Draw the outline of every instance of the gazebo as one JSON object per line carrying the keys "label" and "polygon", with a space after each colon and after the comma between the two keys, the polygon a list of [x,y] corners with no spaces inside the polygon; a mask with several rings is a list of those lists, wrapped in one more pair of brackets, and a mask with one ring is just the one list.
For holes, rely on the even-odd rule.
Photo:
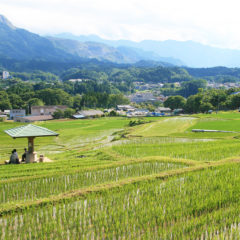
{"label": "gazebo", "polygon": [[46,128],[30,124],[26,125],[6,130],[5,131],[8,135],[15,139],[18,138],[28,138],[28,151],[26,155],[26,163],[36,162],[37,154],[38,153],[34,152],[34,138],[39,137],[58,136],[59,134]]}

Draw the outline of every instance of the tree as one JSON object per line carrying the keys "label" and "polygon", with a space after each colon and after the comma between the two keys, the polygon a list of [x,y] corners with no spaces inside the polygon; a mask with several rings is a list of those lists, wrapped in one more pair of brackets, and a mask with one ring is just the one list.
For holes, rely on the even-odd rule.
{"label": "tree", "polygon": [[200,111],[204,113],[209,111],[210,110],[214,109],[213,108],[212,104],[208,102],[202,102],[200,106]]}
{"label": "tree", "polygon": [[109,96],[108,107],[116,107],[117,105],[124,104],[129,104],[129,102],[130,102],[128,98],[124,97],[124,95],[122,94],[110,94]]}
{"label": "tree", "polygon": [[52,114],[54,115],[52,115],[54,119],[59,119],[64,117],[64,112],[62,110],[58,109]]}
{"label": "tree", "polygon": [[27,102],[30,107],[33,106],[44,106],[44,104],[42,100],[38,98],[32,98],[27,101]]}
{"label": "tree", "polygon": [[179,93],[181,93],[179,94],[185,97],[189,97],[187,96],[193,95],[198,93],[199,89],[205,89],[206,87],[207,81],[202,79],[197,79],[199,80],[193,80],[185,82],[182,83],[182,88]]}
{"label": "tree", "polygon": [[203,98],[202,94],[199,94],[195,95],[189,96],[186,102],[184,109],[185,112],[190,113],[196,113],[200,111],[200,106],[202,102],[202,98]]}
{"label": "tree", "polygon": [[71,118],[76,111],[75,110],[71,108],[67,108],[66,110],[65,108],[64,114],[64,118]]}
{"label": "tree", "polygon": [[13,94],[9,94],[8,96],[11,103],[13,109],[19,109],[23,107],[24,103],[22,100],[22,99],[19,95],[12,93]]}
{"label": "tree", "polygon": [[36,96],[40,99],[46,104],[44,105],[65,105],[72,106],[73,102],[73,100],[71,96],[63,90],[61,89],[52,89],[48,88],[46,89],[45,89],[37,91]]}
{"label": "tree", "polygon": [[171,96],[164,102],[164,106],[167,107],[171,108],[172,110],[175,109],[184,108],[184,107],[186,103],[186,99],[183,97],[178,95],[176,96]]}
{"label": "tree", "polygon": [[82,98],[78,93],[77,95],[73,97],[73,108],[79,110],[81,109],[81,102]]}
{"label": "tree", "polygon": [[110,116],[112,117],[117,116],[117,112],[113,110],[109,113],[109,117]]}
{"label": "tree", "polygon": [[11,104],[9,100],[8,95],[5,91],[0,91],[0,110],[2,111],[7,110],[12,108]]}
{"label": "tree", "polygon": [[240,94],[236,94],[234,95],[230,95],[227,100],[228,104],[228,107],[231,109],[236,109],[240,107]]}

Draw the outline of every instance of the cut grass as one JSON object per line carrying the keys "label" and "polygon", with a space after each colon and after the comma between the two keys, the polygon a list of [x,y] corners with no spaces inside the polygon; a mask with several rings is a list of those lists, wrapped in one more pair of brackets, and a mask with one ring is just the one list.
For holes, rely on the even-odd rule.
{"label": "cut grass", "polygon": [[169,118],[163,118],[158,121],[137,126],[133,127],[130,133],[130,135],[134,135],[147,137],[162,136],[167,136],[174,133],[179,133],[183,132],[187,129],[192,125],[196,123],[197,119],[190,117],[171,117]]}

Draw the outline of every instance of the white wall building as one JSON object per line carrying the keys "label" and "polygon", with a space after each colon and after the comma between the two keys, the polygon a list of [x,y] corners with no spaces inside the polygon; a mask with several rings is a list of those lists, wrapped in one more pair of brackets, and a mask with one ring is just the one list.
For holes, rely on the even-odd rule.
{"label": "white wall building", "polygon": [[7,71],[3,71],[2,74],[2,78],[4,79],[8,79],[10,77],[10,73]]}
{"label": "white wall building", "polygon": [[26,110],[24,109],[13,109],[11,110],[10,111],[10,119],[13,120],[17,117],[25,117],[26,115]]}

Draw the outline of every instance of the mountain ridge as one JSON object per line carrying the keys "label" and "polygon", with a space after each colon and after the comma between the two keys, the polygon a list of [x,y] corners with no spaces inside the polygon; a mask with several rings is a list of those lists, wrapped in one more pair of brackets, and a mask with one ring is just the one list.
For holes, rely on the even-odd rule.
{"label": "mountain ridge", "polygon": [[[109,61],[119,63],[135,63],[142,60],[150,60],[159,61],[159,65],[165,66],[173,65],[181,62],[174,59],[171,64],[171,57],[168,59],[162,58],[156,54],[139,50],[121,48],[117,48],[101,43],[89,41],[84,43],[79,41],[52,37],[43,37],[39,35],[17,27],[13,26],[9,20],[2,15],[0,15],[0,56],[21,60],[27,60],[36,59],[48,61],[64,62],[71,61],[80,61],[84,58],[95,59],[102,61]],[[164,63],[163,60],[170,61],[170,63]]]}
{"label": "mountain ridge", "polygon": [[240,50],[227,49],[214,47],[189,40],[190,41],[165,40],[167,41],[148,40],[144,40],[140,42],[136,42],[128,40],[110,40],[104,39],[96,35],[81,35],[77,36],[70,33],[61,33],[53,35],[60,38],[64,37],[65,38],[73,39],[81,41],[86,41],[90,39],[116,47],[120,47],[121,46],[137,48],[146,51],[154,52],[164,58],[174,58],[179,59],[189,67],[214,67],[218,66],[235,67],[240,67]]}

